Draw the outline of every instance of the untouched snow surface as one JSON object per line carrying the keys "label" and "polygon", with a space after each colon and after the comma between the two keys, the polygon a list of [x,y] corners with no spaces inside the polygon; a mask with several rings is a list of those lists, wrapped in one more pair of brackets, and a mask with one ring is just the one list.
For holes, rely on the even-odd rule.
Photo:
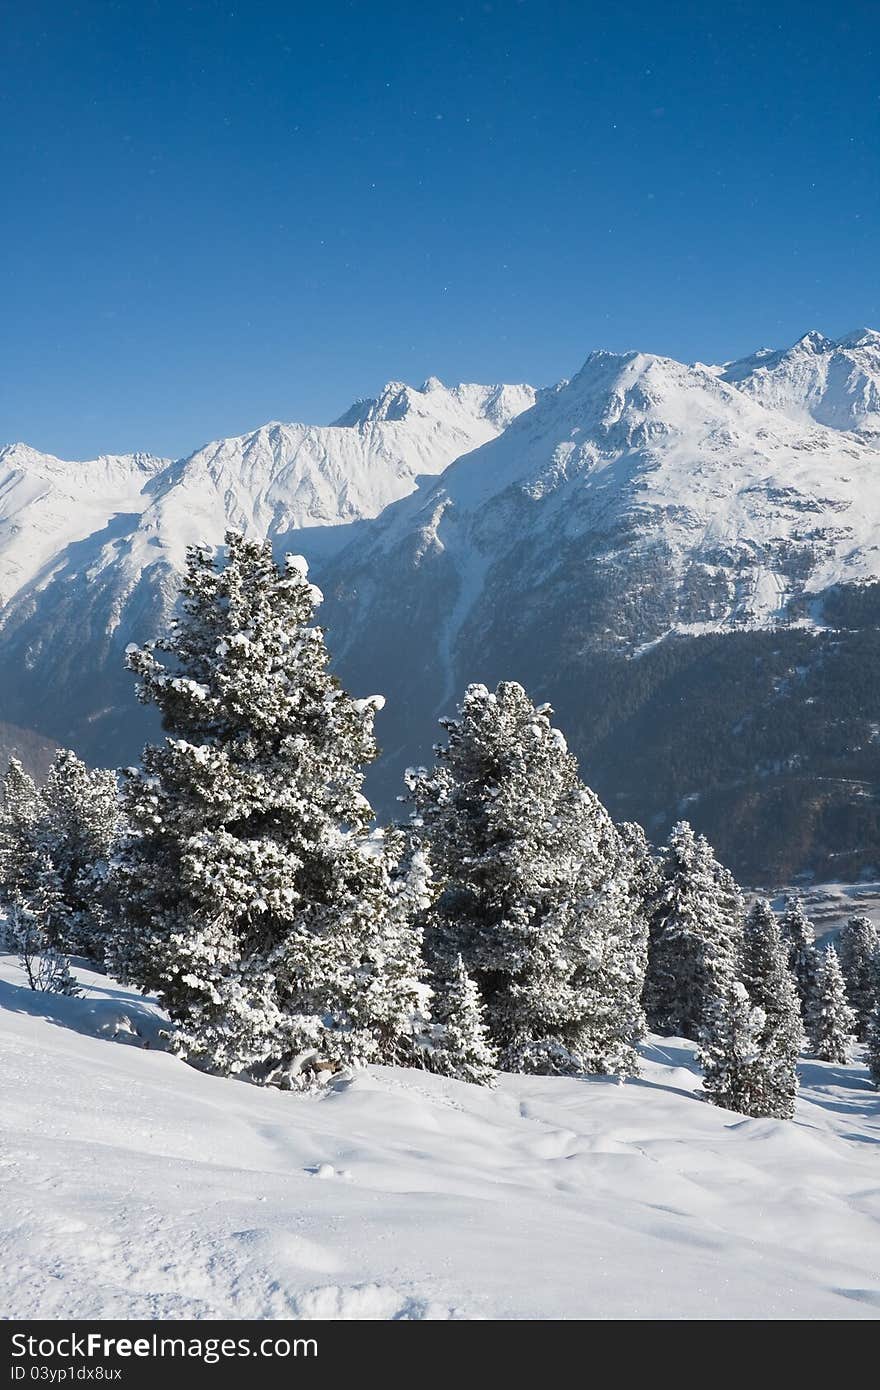
{"label": "untouched snow surface", "polygon": [[643,1078],[621,1086],[610,1080],[505,1077],[495,1093],[411,1071],[373,1068],[342,1089],[313,1100],[201,1075],[155,1047],[161,1018],[151,1004],[82,969],[88,997],[73,1001],[32,994],[9,956],[0,958],[0,1074],[3,1096],[0,1142],[0,1304],[8,1318],[218,1317],[371,1319],[524,1318],[877,1318],[880,1314],[880,1100],[862,1066],[802,1065],[803,1093],[795,1123],[746,1119],[700,1102],[692,1045],[664,1038],[644,1048]]}

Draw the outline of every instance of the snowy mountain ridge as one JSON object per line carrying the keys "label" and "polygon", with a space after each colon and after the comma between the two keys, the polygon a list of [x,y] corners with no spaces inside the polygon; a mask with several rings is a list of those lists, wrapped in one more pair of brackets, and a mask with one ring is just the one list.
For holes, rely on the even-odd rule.
{"label": "snowy mountain ridge", "polygon": [[[440,569],[450,592],[445,630],[453,645],[470,624],[489,625],[515,594],[521,599],[565,573],[569,605],[577,585],[617,577],[626,608],[593,639],[634,649],[667,633],[822,621],[809,601],[833,584],[880,577],[880,443],[868,436],[794,419],[708,369],[648,354],[597,351],[571,381],[545,393],[498,438],[450,466],[434,485],[389,510],[338,562],[339,581],[358,592],[357,630],[370,625],[368,569],[375,575],[378,560],[410,570],[406,604],[412,603],[411,584],[435,587]],[[656,617],[631,611],[641,569],[659,572],[650,580]],[[665,603],[656,590],[662,571]]]}
{"label": "snowy mountain ridge", "polygon": [[123,530],[147,565],[157,544],[175,565],[182,563],[187,543],[220,539],[227,524],[271,536],[306,527],[336,526],[377,515],[387,504],[414,489],[419,475],[439,473],[452,459],[489,440],[536,399],[529,386],[446,386],[432,377],[421,390],[390,382],[377,399],[357,403],[332,427],[272,422],[244,435],[210,442],[185,458],[174,462],[144,454],[109,456],[86,462],[67,462],[20,444],[0,447],[0,602],[7,602],[36,578],[44,565],[72,543],[92,537],[95,542],[89,564],[104,561],[101,532],[109,527],[105,541],[116,541]]}
{"label": "snowy mountain ridge", "polygon": [[167,466],[169,461],[148,454],[108,455],[89,461],[73,463],[39,452],[23,443],[0,446],[0,606],[8,602],[14,594],[37,577],[43,566],[51,562],[65,547],[87,539],[106,526],[115,514],[140,512],[146,502],[145,486]]}
{"label": "snowy mountain ridge", "polygon": [[880,433],[880,332],[863,327],[835,341],[814,330],[803,335],[792,347],[782,350],[764,349],[746,358],[725,365],[721,370],[722,379],[738,387],[760,403],[800,421],[810,419],[836,429]]}
{"label": "snowy mountain ridge", "polygon": [[[233,439],[218,440],[173,463],[135,458],[75,466],[16,448],[4,451],[0,488],[0,718],[71,746],[98,763],[133,761],[153,725],[135,705],[123,647],[157,634],[171,616],[187,543],[219,544],[228,525],[306,555],[327,599],[320,615],[348,688],[387,695],[377,734],[385,752],[372,791],[384,807],[394,804],[403,764],[427,757],[437,724],[469,681],[515,678],[552,703],[614,812],[652,823],[661,810],[636,788],[614,801],[640,746],[661,800],[657,768],[674,735],[664,710],[687,709],[702,676],[690,668],[671,705],[661,704],[661,670],[689,660],[668,650],[670,640],[804,634],[807,648],[762,650],[763,701],[794,700],[808,670],[825,670],[825,684],[756,742],[743,767],[722,759],[713,775],[731,787],[802,765],[808,741],[826,745],[838,717],[826,703],[836,647],[821,655],[808,644],[834,628],[828,594],[880,579],[880,439],[871,427],[880,390],[879,335],[866,329],[833,341],[813,332],[785,351],[764,350],[724,367],[689,365],[649,353],[593,351],[574,378],[537,392],[530,387],[389,383],[375,399],[355,403],[331,426],[272,423]],[[874,745],[868,709],[860,706],[838,742],[846,763],[823,762],[822,781],[845,804],[870,805],[866,773]],[[662,799],[662,816],[698,812],[703,779],[681,749]],[[743,705],[703,750],[742,747],[741,728],[755,729],[754,706]],[[809,707],[826,721],[789,748],[780,728],[794,729]],[[703,823],[721,844],[731,817],[719,808],[716,825]],[[796,873],[805,862],[779,850],[779,873]],[[740,871],[758,876],[763,866],[743,858]],[[590,703],[601,687],[609,692],[601,709]],[[841,691],[856,689],[839,667]]]}
{"label": "snowy mountain ridge", "polygon": [[5,683],[8,705],[45,732],[57,727],[68,743],[84,738],[94,757],[114,760],[114,735],[103,742],[104,719],[131,702],[131,681],[122,672],[122,652],[127,642],[154,635],[170,617],[188,544],[220,542],[228,526],[278,541],[282,549],[297,532],[297,546],[319,556],[345,545],[357,528],[457,458],[491,439],[537,397],[531,386],[463,384],[449,388],[433,377],[419,390],[392,381],[375,400],[357,402],[334,426],[270,423],[244,435],[214,441],[173,463],[143,455],[110,457],[80,464],[63,461],[17,444],[0,452],[0,667],[13,675]]}

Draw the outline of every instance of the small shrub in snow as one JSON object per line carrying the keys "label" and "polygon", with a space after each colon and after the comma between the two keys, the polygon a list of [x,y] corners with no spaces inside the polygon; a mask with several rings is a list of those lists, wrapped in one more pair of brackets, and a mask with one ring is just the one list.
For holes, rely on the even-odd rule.
{"label": "small shrub in snow", "polygon": [[434,1013],[437,1040],[431,1056],[430,1066],[433,1071],[478,1085],[494,1085],[497,1071],[497,1053],[489,1040],[485,1020],[485,1011],[477,987],[468,975],[459,955],[448,979],[435,986]]}
{"label": "small shrub in snow", "polygon": [[15,894],[10,902],[6,926],[7,943],[17,954],[31,990],[76,997],[81,991],[70,970],[69,962],[48,937],[47,926],[55,906],[51,881],[47,879],[43,885],[32,889],[27,898]]}
{"label": "small shrub in snow", "polygon": [[880,1089],[880,1002],[878,1002],[869,1026],[866,1047],[866,1059],[870,1077],[875,1087]]}

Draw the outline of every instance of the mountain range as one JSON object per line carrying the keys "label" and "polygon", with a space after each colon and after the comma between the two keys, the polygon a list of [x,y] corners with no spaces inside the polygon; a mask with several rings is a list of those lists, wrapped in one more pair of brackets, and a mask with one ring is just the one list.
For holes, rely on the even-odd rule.
{"label": "mountain range", "polygon": [[651,354],[592,352],[576,376],[553,387],[389,384],[376,400],[357,402],[331,427],[272,424],[240,438],[217,441],[176,462],[138,455],[67,464],[16,444],[0,451],[0,718],[108,762],[131,761],[153,726],[135,705],[121,656],[126,643],[155,634],[170,616],[187,543],[219,543],[228,524],[305,554],[326,597],[321,616],[342,677],[357,694],[384,692],[388,701],[376,727],[385,751],[371,786],[381,808],[392,809],[405,763],[429,759],[437,724],[470,680],[522,679],[536,698],[551,700],[590,781],[618,818],[640,819],[657,837],[683,812],[709,833],[735,869],[757,883],[797,873],[856,877],[879,863],[880,726],[873,697],[880,658],[880,334],[866,329],[834,341],[812,331],[791,347],[719,365],[688,365]]}

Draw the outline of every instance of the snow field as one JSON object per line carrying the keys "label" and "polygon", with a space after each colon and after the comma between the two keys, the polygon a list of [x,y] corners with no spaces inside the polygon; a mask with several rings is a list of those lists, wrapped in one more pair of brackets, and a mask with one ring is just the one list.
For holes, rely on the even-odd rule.
{"label": "snow field", "polygon": [[691,1043],[653,1037],[643,1049],[643,1076],[635,1081],[504,1076],[496,1092],[400,1068],[374,1068],[316,1100],[203,1075],[162,1051],[158,1009],[104,977],[78,969],[87,997],[71,1000],[32,994],[13,957],[0,957],[0,1307],[9,1318],[249,1318],[276,1319],[877,1318],[880,1314],[880,1100],[862,1067],[804,1062],[796,1121],[749,1120],[702,1103]]}

